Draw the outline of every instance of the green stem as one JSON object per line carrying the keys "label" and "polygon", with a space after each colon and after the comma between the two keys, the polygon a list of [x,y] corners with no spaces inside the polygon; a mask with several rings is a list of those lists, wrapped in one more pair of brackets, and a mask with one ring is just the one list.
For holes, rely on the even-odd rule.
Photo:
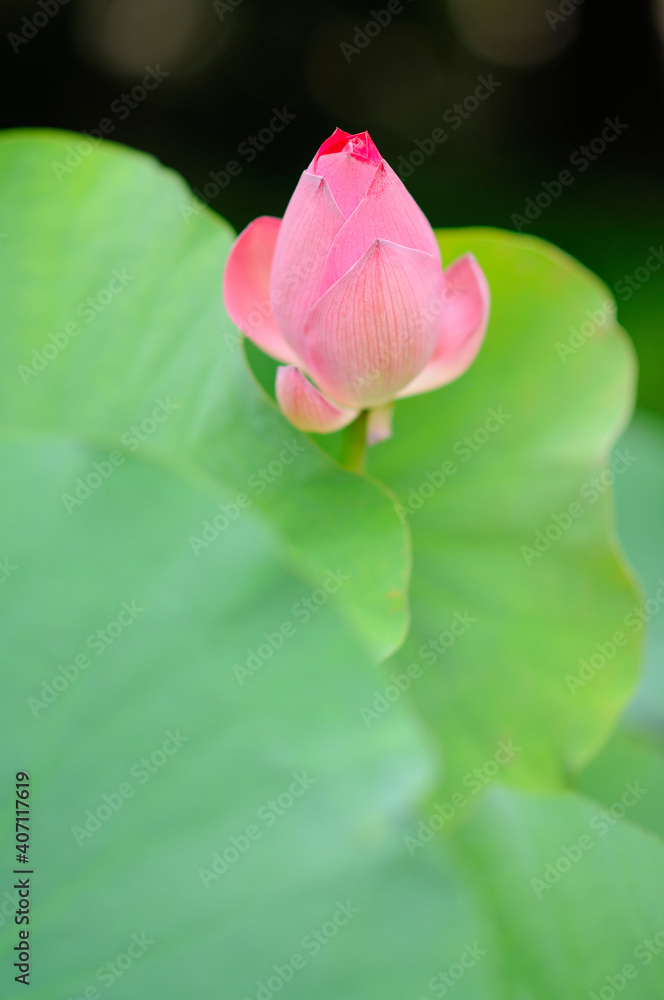
{"label": "green stem", "polygon": [[364,409],[355,420],[343,430],[342,435],[340,457],[340,464],[350,470],[357,472],[365,472],[366,463],[367,426],[369,411]]}

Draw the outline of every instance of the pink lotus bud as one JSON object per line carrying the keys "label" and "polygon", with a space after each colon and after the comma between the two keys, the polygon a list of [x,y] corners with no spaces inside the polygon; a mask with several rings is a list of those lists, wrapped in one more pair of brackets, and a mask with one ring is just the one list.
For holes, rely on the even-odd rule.
{"label": "pink lotus bud", "polygon": [[[265,352],[290,366],[277,372],[277,400],[288,419],[299,429],[321,433],[336,431],[350,422],[364,409],[388,412],[387,405],[398,397],[429,391],[457,378],[469,367],[480,349],[488,320],[489,292],[484,274],[472,255],[464,255],[443,272],[438,245],[430,224],[395,172],[380,155],[367,132],[352,136],[339,129],[322,145],[302,175],[281,220],[268,217],[257,218],[238,236],[231,250],[224,277],[224,298],[229,314],[238,327]],[[369,438],[378,441],[389,434],[389,424],[377,415]]]}

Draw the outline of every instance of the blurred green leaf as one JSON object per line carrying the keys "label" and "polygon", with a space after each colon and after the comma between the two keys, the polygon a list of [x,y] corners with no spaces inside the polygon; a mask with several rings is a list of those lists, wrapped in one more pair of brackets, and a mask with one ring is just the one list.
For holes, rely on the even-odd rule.
{"label": "blurred green leaf", "polygon": [[648,736],[631,729],[620,728],[601,751],[580,774],[578,783],[579,791],[609,806],[620,800],[623,789],[637,778],[647,793],[630,811],[629,820],[664,838],[664,814],[662,807],[664,792],[664,748],[661,743]]}
{"label": "blurred green leaf", "polygon": [[[52,164],[64,161],[73,136],[13,135],[2,141],[0,180],[9,208],[3,254],[7,285],[2,375],[2,455],[7,509],[3,643],[12,653],[12,669],[3,674],[3,758],[31,774],[34,892],[34,996],[92,995],[118,983],[123,997],[257,994],[279,965],[300,997],[327,981],[330,996],[404,995],[422,963],[462,950],[477,921],[450,867],[408,858],[400,835],[436,765],[404,705],[381,732],[369,733],[358,710],[381,680],[364,649],[380,656],[398,641],[405,626],[406,535],[390,501],[378,486],[343,471],[287,425],[249,376],[221,305],[220,278],[232,234],[193,200],[182,183],[146,157],[106,144],[59,180]],[[11,982],[14,936],[6,904],[15,905],[10,883],[3,911],[5,980]],[[10,831],[14,803],[5,802],[2,830]],[[427,913],[424,933],[414,917]],[[287,965],[301,952],[302,968]]]}
{"label": "blurred green leaf", "polygon": [[[605,839],[594,819],[598,808],[576,796],[535,798],[503,789],[481,794],[494,778],[552,787],[604,740],[633,683],[637,649],[628,647],[573,697],[564,678],[624,616],[635,596],[610,542],[607,494],[530,567],[520,548],[598,472],[629,406],[630,358],[615,334],[592,339],[563,365],[554,350],[561,329],[601,303],[603,291],[578,266],[538,242],[492,234],[446,235],[446,258],[474,247],[495,289],[494,321],[483,356],[466,377],[444,391],[399,405],[396,437],[374,455],[400,496],[337,468],[315,445],[289,427],[249,374],[221,305],[218,283],[232,234],[195,201],[180,181],[145,157],[106,143],[58,180],[72,135],[11,135],[0,142],[0,180],[7,202],[3,264],[8,279],[1,375],[1,461],[8,519],[2,561],[3,643],[13,657],[2,679],[1,748],[10,770],[31,772],[34,964],[34,1000],[103,996],[112,985],[123,999],[200,995],[270,1000],[274,996],[393,1000],[441,996],[453,982],[458,1000],[547,1000],[601,988],[662,924],[657,886],[664,864],[660,844],[619,819]],[[418,649],[448,628],[455,641],[423,679],[407,673],[408,658],[378,670],[373,661],[396,646],[404,632],[408,546],[395,509],[427,482],[434,493],[405,519],[415,534],[415,635],[407,652],[418,670],[428,665]],[[596,840],[580,862],[539,896],[531,884],[589,829]],[[12,983],[15,896],[7,880],[0,925],[5,982]],[[660,982],[644,961],[631,995],[650,1000]],[[459,468],[439,487],[437,472],[449,457]],[[14,803],[3,808],[3,838],[13,829]],[[455,818],[470,820],[449,837]]]}
{"label": "blurred green leaf", "polygon": [[637,691],[621,720],[620,727],[600,754],[592,760],[580,775],[579,786],[582,791],[605,803],[614,801],[620,788],[638,772],[649,793],[630,816],[631,820],[664,837],[664,816],[662,809],[664,790],[664,614],[664,523],[661,518],[664,507],[664,420],[651,414],[638,412],[618,444],[618,448],[630,448],[637,459],[633,475],[620,480],[616,488],[618,530],[622,543],[644,586],[644,591],[625,620],[623,627],[635,634],[644,633],[646,638],[645,670]]}
{"label": "blurred green leaf", "polygon": [[632,631],[645,633],[645,670],[635,696],[626,713],[626,725],[646,729],[664,740],[664,590],[664,418],[639,411],[618,444],[618,448],[629,448],[637,458],[632,475],[620,479],[616,485],[617,523],[619,536],[629,558],[636,570],[645,592],[632,609],[627,625]]}
{"label": "blurred green leaf", "polygon": [[[378,682],[376,670],[327,602],[306,613],[312,590],[287,569],[274,536],[251,510],[198,559],[187,544],[191,525],[204,517],[215,489],[187,482],[158,465],[130,456],[80,509],[69,515],[60,501],[69,484],[107,454],[80,444],[40,439],[1,447],[5,500],[17,514],[7,540],[14,569],[4,585],[3,646],[12,650],[12,669],[3,673],[1,742],[8,791],[18,768],[31,774],[33,902],[32,924],[33,972],[31,995],[40,1000],[82,996],[87,988],[115,986],[125,999],[192,995],[256,996],[258,986],[299,952],[306,961],[289,986],[292,996],[400,997],[417,981],[419,967],[462,950],[477,921],[451,867],[409,857],[402,847],[403,828],[435,766],[412,721],[399,710],[382,731],[368,732],[357,709]],[[118,979],[106,964],[126,952],[134,934],[153,942]],[[10,905],[1,939],[5,985],[12,982],[11,964],[17,933]],[[15,805],[6,795],[2,818],[7,860]],[[323,926],[323,943],[301,942]],[[348,903],[359,912],[348,914],[337,912]],[[246,677],[247,662],[258,667]]]}
{"label": "blurred green leaf", "polygon": [[[473,820],[455,838],[463,859],[496,932],[495,944],[501,955],[500,982],[504,1000],[559,1000],[563,997],[589,997],[593,1000],[607,1000],[622,993],[636,1000],[646,1000],[663,994],[664,911],[657,888],[664,877],[664,850],[661,843],[580,796],[544,796],[493,789],[486,797]],[[621,790],[621,804],[630,817],[630,804],[642,794],[633,784]]]}
{"label": "blurred green leaf", "polygon": [[[6,580],[4,637],[14,666],[2,679],[4,714],[0,742],[3,758],[31,775],[34,970],[31,994],[38,1000],[56,1000],[116,986],[124,1000],[209,993],[222,983],[225,995],[261,1000],[288,988],[288,996],[377,1000],[438,996],[447,981],[464,1000],[546,999],[599,987],[631,960],[640,971],[632,996],[651,1000],[662,971],[631,956],[661,930],[662,848],[623,821],[609,821],[577,796],[532,798],[503,790],[489,794],[469,823],[451,839],[425,816],[432,832],[424,846],[410,849],[419,801],[436,779],[436,759],[404,699],[379,726],[367,728],[358,709],[380,684],[379,674],[328,603],[303,621],[303,582],[285,569],[278,546],[253,511],[197,559],[186,542],[190,524],[207,508],[208,491],[153,463],[128,456],[93,502],[69,516],[60,500],[69,483],[106,454],[79,444],[38,439],[2,444],[0,466],[10,508],[19,511],[11,536],[12,572]],[[240,680],[234,668],[246,661],[248,644],[258,649],[289,622],[294,626],[284,645],[265,657],[254,676]],[[14,938],[10,879],[0,936],[5,979],[10,983]],[[13,801],[6,801],[1,819],[3,832],[12,828]],[[223,584],[228,565],[239,567],[232,583]],[[591,835],[591,846],[578,848],[581,837]]]}
{"label": "blurred green leaf", "polygon": [[[492,292],[492,314],[486,342],[477,361],[464,376],[444,389],[398,403],[394,438],[377,448],[371,470],[397,493],[413,537],[412,626],[407,642],[388,666],[399,674],[409,666],[422,675],[409,688],[422,714],[439,738],[446,766],[445,791],[454,792],[497,778],[531,788],[555,787],[588,760],[607,739],[636,682],[640,649],[639,636],[629,636],[591,683],[574,682],[637,601],[633,584],[616,550],[611,525],[610,486],[616,477],[633,475],[629,453],[607,472],[612,444],[631,413],[635,363],[627,341],[605,306],[610,294],[594,276],[553,247],[537,239],[487,230],[459,230],[438,233],[445,262],[472,250],[486,272]],[[494,759],[505,739],[521,748],[504,767]]]}
{"label": "blurred green leaf", "polygon": [[[298,571],[315,584],[334,560],[342,560],[350,578],[336,599],[376,656],[384,656],[400,642],[407,624],[408,539],[381,487],[338,469],[305,437],[290,426],[256,386],[243,360],[238,334],[223,310],[220,280],[233,235],[228,226],[196,200],[181,180],[149,157],[106,142],[63,172],[78,137],[63,132],[6,132],[0,143],[0,179],[5,205],[3,224],[8,236],[0,245],[5,288],[2,320],[11,333],[0,344],[0,423],[10,428],[67,435],[108,449],[151,454],[182,474],[220,485],[226,505],[241,496],[269,519]],[[212,544],[235,509],[220,509],[212,496],[208,514],[191,533],[201,539],[204,521],[213,522],[202,544]]]}

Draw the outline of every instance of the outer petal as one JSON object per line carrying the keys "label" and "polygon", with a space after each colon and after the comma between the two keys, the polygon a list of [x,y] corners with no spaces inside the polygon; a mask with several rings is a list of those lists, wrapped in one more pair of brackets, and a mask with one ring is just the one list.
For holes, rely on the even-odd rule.
{"label": "outer petal", "polygon": [[333,199],[325,180],[305,171],[302,175],[287,207],[275,247],[270,288],[270,293],[278,325],[293,350],[299,353],[307,315],[318,295],[321,275],[330,246],[344,219]]}
{"label": "outer petal", "polygon": [[319,294],[323,294],[332,284],[355,264],[376,239],[384,239],[403,246],[424,251],[440,261],[440,250],[432,228],[427,219],[400,179],[388,164],[382,162],[377,168],[372,182],[365,196],[338,232],[331,247],[322,276]]}
{"label": "outer petal", "polygon": [[442,329],[431,360],[417,377],[397,394],[400,398],[429,391],[448,383],[463,374],[475,358],[482,344],[488,320],[490,304],[490,291],[485,275],[473,255],[469,253],[454,261],[445,272],[446,282]]}
{"label": "outer petal", "polygon": [[358,415],[358,410],[338,408],[326,399],[304,376],[295,366],[278,367],[276,379],[276,397],[282,411],[291,424],[302,431],[326,434],[341,429],[353,421]]}
{"label": "outer petal", "polygon": [[306,367],[323,391],[343,406],[369,408],[388,402],[420,372],[431,356],[440,330],[440,304],[444,286],[443,272],[437,259],[421,251],[403,247],[386,241],[376,240],[354,267],[329,288],[312,309],[307,324],[304,356]]}
{"label": "outer petal", "polygon": [[282,361],[299,363],[297,355],[283,338],[274,316],[269,293],[270,274],[275,246],[281,223],[279,219],[268,217],[260,217],[250,223],[236,239],[230,251],[223,278],[223,295],[227,311],[235,324],[266,353]]}
{"label": "outer petal", "polygon": [[335,201],[346,218],[352,213],[366,193],[375,175],[377,167],[384,161],[367,132],[349,136],[338,129],[321,147],[315,157],[312,166],[314,174],[326,178]]}

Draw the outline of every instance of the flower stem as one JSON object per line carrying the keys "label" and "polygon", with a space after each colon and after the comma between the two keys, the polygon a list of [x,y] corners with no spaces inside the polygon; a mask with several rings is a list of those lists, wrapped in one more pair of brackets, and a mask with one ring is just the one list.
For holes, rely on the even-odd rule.
{"label": "flower stem", "polygon": [[355,420],[343,430],[342,435],[340,457],[340,464],[351,471],[364,472],[366,465],[366,457],[368,410],[363,410]]}

